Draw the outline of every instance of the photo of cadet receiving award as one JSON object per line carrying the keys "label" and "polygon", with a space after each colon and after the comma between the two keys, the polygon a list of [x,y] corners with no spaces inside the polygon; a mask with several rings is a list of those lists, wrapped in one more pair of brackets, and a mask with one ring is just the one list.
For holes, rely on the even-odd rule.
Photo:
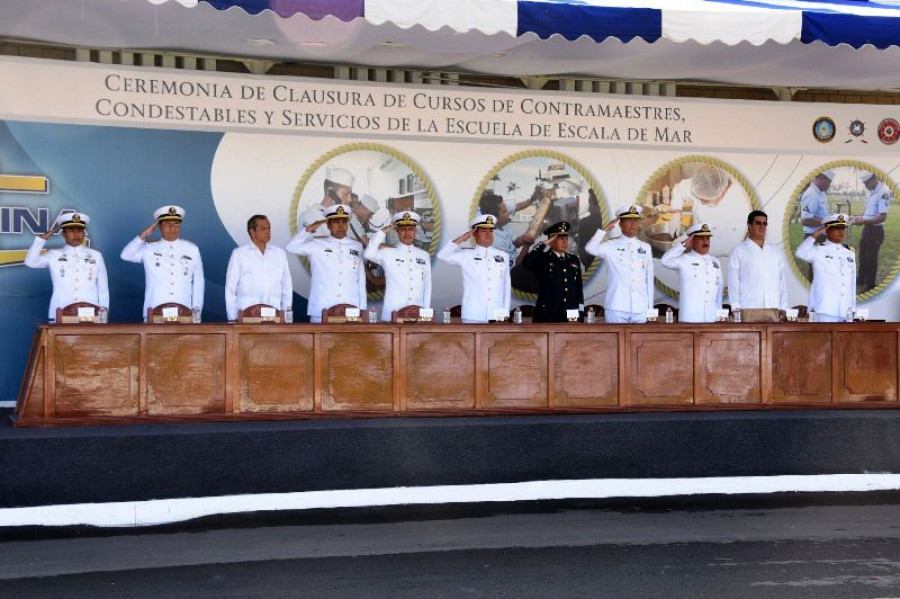
{"label": "photo of cadet receiving award", "polygon": [[[391,224],[393,215],[402,212],[415,212],[420,218],[416,231],[414,245],[434,256],[440,244],[440,223],[439,204],[431,181],[411,158],[391,148],[378,144],[367,143],[340,147],[322,157],[309,167],[296,186],[291,207],[291,216],[298,231],[320,222],[313,235],[327,237],[329,232],[325,222],[325,212],[330,206],[347,205],[350,209],[347,237],[361,243],[364,249],[377,231]],[[366,290],[369,297],[374,299],[383,297],[386,281],[382,267],[373,262],[365,261]],[[397,233],[390,230],[384,243],[389,245],[398,243]]]}
{"label": "photo of cadet receiving award", "polygon": [[807,175],[794,191],[787,208],[784,236],[788,243],[785,249],[791,267],[804,283],[810,284],[813,279],[811,265],[796,259],[795,252],[805,238],[820,229],[828,216],[835,213],[846,214],[847,226],[843,244],[856,251],[858,264],[855,283],[855,292],[862,299],[872,297],[886,287],[894,278],[900,265],[900,224],[897,217],[896,186],[884,172],[867,163],[856,161],[839,161],[825,164]]}
{"label": "photo of cadet receiving award", "polygon": [[586,280],[593,274],[597,267],[593,256],[584,252],[583,247],[608,218],[606,203],[596,182],[583,166],[564,154],[550,151],[529,151],[512,155],[489,171],[476,191],[470,211],[472,217],[485,214],[493,215],[496,221],[493,246],[507,254],[511,268],[512,288],[516,296],[533,301],[538,291],[538,279],[521,264],[531,247],[545,239],[543,232],[550,225],[563,221],[571,223],[568,251],[579,256]]}
{"label": "photo of cadet receiving award", "polygon": [[[712,232],[709,254],[720,261],[723,272],[727,272],[729,255],[734,247],[743,241],[746,231],[746,224],[741,216],[759,208],[754,188],[735,167],[714,157],[696,155],[683,157],[664,165],[656,171],[642,188],[634,204],[644,207],[638,238],[650,244],[654,259],[659,260],[663,254],[680,242],[680,237],[696,223],[707,224]],[[664,291],[677,295],[678,277],[674,271],[657,267],[654,271],[658,283]]]}

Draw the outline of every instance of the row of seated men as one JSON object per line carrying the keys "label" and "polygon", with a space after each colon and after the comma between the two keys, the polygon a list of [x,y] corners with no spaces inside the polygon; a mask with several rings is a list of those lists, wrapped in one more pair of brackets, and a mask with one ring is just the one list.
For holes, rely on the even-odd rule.
{"label": "row of seated men", "polygon": [[[386,288],[381,318],[390,321],[392,313],[407,306],[431,306],[431,262],[429,254],[413,245],[420,216],[411,210],[393,215],[391,224],[378,231],[365,246],[347,236],[350,207],[340,203],[326,208],[321,218],[296,234],[283,250],[271,243],[270,223],[264,215],[251,216],[247,226],[250,242],[233,250],[226,274],[226,312],[232,322],[244,308],[261,304],[283,309],[291,306],[293,294],[286,252],[307,257],[312,272],[307,314],[312,322],[321,322],[323,312],[334,306],[351,306],[365,311],[367,304],[364,261],[376,262],[385,270]],[[204,274],[198,246],[180,237],[185,209],[172,205],[157,209],[154,222],[123,248],[121,259],[144,265],[146,281],[143,313],[146,319],[155,307],[174,303],[199,312],[203,308]],[[644,323],[653,307],[654,265],[650,246],[637,238],[641,211],[636,205],[626,205],[616,210],[616,218],[598,230],[584,249],[602,260],[609,272],[603,312],[607,323]],[[83,245],[90,217],[78,212],[63,214],[51,230],[35,239],[25,259],[26,267],[49,268],[54,288],[48,316],[54,320],[59,308],[83,302],[108,308],[109,296],[105,265],[100,252]],[[484,323],[510,312],[511,289],[509,256],[492,246],[496,218],[489,214],[473,218],[469,229],[442,248],[436,258],[461,269],[463,289],[461,316],[463,322]],[[837,214],[827,217],[819,230],[808,236],[796,251],[798,257],[811,263],[814,276],[808,305],[818,321],[840,321],[855,309],[855,254],[841,244],[847,223],[845,215]],[[584,307],[582,271],[578,257],[568,252],[570,223],[561,221],[544,229],[546,240],[528,247],[522,265],[534,273],[540,285],[532,322],[566,322],[576,312],[582,320]],[[732,309],[787,309],[785,260],[778,249],[765,241],[767,216],[759,210],[748,215],[748,237],[731,252],[729,278]],[[661,258],[661,266],[679,271],[681,322],[715,322],[722,306],[724,278],[719,260],[708,253],[713,232],[707,224],[697,223]],[[46,242],[59,229],[66,243],[62,249],[43,250]],[[385,244],[386,235],[393,230],[399,243]],[[622,234],[614,239],[605,239],[617,225]],[[825,244],[814,243],[823,232],[828,238]],[[328,236],[315,235],[321,226],[327,228]],[[161,239],[148,240],[158,227]]]}

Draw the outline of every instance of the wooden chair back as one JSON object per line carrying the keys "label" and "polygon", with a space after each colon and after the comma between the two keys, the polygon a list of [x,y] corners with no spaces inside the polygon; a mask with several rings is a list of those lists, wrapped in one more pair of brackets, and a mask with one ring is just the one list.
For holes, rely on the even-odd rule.
{"label": "wooden chair back", "polygon": [[[192,323],[192,313],[191,308],[179,303],[172,302],[159,305],[148,309],[147,322],[152,324],[169,323],[176,323],[181,324],[188,323]],[[174,319],[168,319],[163,316],[163,310],[169,308],[177,308],[177,317]]]}
{"label": "wooden chair back", "polygon": [[[61,308],[57,308],[56,313],[56,322],[62,324],[68,324],[94,322],[98,322],[99,318],[100,306],[87,302],[76,302]],[[78,314],[79,308],[92,308],[94,313],[93,317],[89,319],[85,319],[79,318]]]}
{"label": "wooden chair back", "polygon": [[[246,324],[269,323],[284,323],[284,317],[283,311],[267,304],[255,304],[238,311],[237,322]],[[275,317],[262,317],[262,311],[265,308],[270,308],[275,310]]]}

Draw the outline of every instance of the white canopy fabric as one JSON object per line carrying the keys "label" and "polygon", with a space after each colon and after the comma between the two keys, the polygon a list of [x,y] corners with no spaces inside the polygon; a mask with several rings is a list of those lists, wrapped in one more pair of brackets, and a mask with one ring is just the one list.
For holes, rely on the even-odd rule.
{"label": "white canopy fabric", "polygon": [[208,0],[3,0],[0,4],[0,38],[101,48],[166,51],[254,58],[262,60],[357,64],[380,68],[448,70],[510,76],[591,77],[640,80],[691,80],[766,86],[877,89],[900,88],[900,0],[833,0],[829,2],[798,0]]}

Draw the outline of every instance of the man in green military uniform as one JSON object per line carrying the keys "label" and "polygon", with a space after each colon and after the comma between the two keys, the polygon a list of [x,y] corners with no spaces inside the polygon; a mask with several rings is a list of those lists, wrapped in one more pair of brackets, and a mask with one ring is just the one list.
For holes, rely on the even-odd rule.
{"label": "man in green military uniform", "polygon": [[583,311],[583,291],[581,266],[577,256],[567,252],[571,225],[564,221],[553,225],[544,231],[548,241],[537,244],[524,258],[521,265],[533,272],[539,281],[539,292],[533,316],[533,323],[567,322],[567,310]]}

